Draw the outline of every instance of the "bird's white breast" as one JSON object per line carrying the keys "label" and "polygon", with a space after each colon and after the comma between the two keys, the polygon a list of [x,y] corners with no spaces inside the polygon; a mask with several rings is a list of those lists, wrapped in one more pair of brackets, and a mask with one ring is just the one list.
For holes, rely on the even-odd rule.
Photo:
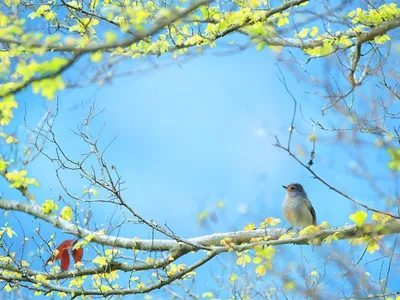
{"label": "bird's white breast", "polygon": [[311,213],[309,209],[301,197],[292,197],[286,196],[284,200],[282,205],[284,216],[288,220],[290,224],[296,227],[303,228],[313,224],[313,218]]}

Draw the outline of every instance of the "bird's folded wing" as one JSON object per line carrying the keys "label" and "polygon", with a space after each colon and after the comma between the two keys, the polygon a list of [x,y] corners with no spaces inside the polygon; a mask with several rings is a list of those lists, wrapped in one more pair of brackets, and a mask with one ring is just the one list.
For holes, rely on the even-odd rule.
{"label": "bird's folded wing", "polygon": [[307,198],[303,198],[305,204],[309,210],[312,216],[313,225],[316,225],[316,214],[314,209],[311,203]]}

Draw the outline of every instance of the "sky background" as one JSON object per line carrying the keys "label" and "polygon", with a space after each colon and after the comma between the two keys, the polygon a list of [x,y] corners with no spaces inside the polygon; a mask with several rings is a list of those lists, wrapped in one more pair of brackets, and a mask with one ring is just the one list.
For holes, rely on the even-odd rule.
{"label": "sky background", "polygon": [[[99,110],[105,109],[94,123],[93,133],[105,124],[100,141],[103,146],[118,137],[105,154],[109,164],[114,164],[125,181],[125,201],[144,217],[169,226],[175,233],[186,238],[217,232],[240,230],[250,222],[258,223],[271,216],[283,219],[281,225],[288,227],[282,216],[281,206],[285,193],[281,185],[297,182],[303,185],[317,213],[318,222],[326,221],[333,226],[340,226],[351,222],[347,217],[356,210],[354,205],[312,178],[309,173],[282,150],[273,146],[275,135],[286,145],[293,111],[293,101],[278,78],[278,70],[273,52],[250,49],[239,54],[223,56],[206,55],[184,64],[116,80],[110,85],[68,90],[59,94],[60,112],[54,129],[58,140],[70,155],[77,158],[88,148],[72,133],[86,113],[79,104],[89,105],[94,99]],[[317,130],[318,139],[314,167],[318,174],[334,186],[369,205],[383,207],[364,181],[354,177],[349,171],[354,164],[352,149],[333,143],[335,134]],[[320,110],[324,103],[318,98],[303,92],[314,88],[298,82],[288,70],[281,64],[289,88],[301,105],[303,117],[298,113],[295,124],[296,131],[293,137],[293,150],[301,148],[307,153],[302,159],[307,162],[312,145],[307,139],[314,131],[310,118],[325,124],[347,124],[330,112],[323,117]],[[37,179],[42,186],[35,191],[38,202],[64,195],[55,176],[55,166],[42,156],[28,167],[29,175]],[[25,130],[21,122],[26,112],[28,123],[33,127],[48,108],[54,109],[55,105],[27,92],[20,95],[21,102],[13,126],[21,132]],[[288,252],[295,262],[305,250],[316,267],[325,258],[325,246],[312,252],[310,247],[284,246],[277,254],[276,267],[283,264]],[[385,172],[389,156],[370,148],[362,150],[371,158],[369,162],[372,170]],[[210,268],[219,264],[220,259],[200,269],[197,290],[202,291],[215,283],[209,276]],[[65,173],[63,177],[66,187],[80,194],[84,187],[77,174]],[[207,222],[208,226],[200,226],[197,217],[201,211],[217,211],[218,219],[217,223]],[[126,228],[121,232],[128,237],[151,238],[151,231],[142,228]],[[97,205],[93,212],[93,221],[103,225],[112,212]],[[30,230],[39,223],[26,215],[18,214],[28,236],[33,234]],[[8,190],[4,181],[0,185],[8,199],[22,200],[19,194]],[[349,257],[357,259],[364,248],[345,253]],[[57,243],[71,237],[57,230]],[[235,255],[224,255],[225,263],[232,263]],[[217,201],[225,201],[224,209],[216,209]],[[397,274],[390,283],[394,288],[399,281]],[[53,229],[43,225],[44,233],[50,233]],[[371,268],[376,271],[380,264],[370,264]],[[10,226],[17,226],[15,220],[10,218]],[[36,250],[33,246],[29,253],[34,254]],[[340,242],[345,248],[348,242]],[[316,74],[321,71],[315,67]]]}
{"label": "sky background", "polygon": [[[77,156],[87,147],[72,134],[86,113],[80,106],[81,101],[88,107],[94,99],[99,110],[105,109],[92,131],[96,132],[104,122],[105,128],[101,135],[100,144],[107,145],[114,137],[118,137],[107,152],[107,160],[116,166],[127,183],[126,200],[145,216],[168,224],[189,237],[194,229],[181,224],[196,223],[196,215],[203,210],[214,206],[220,200],[226,201],[226,209],[237,215],[241,204],[248,205],[248,212],[262,218],[273,216],[282,218],[281,205],[285,192],[281,186],[293,182],[302,182],[312,200],[322,192],[337,197],[315,181],[283,151],[273,146],[275,134],[286,144],[293,110],[293,102],[278,78],[278,70],[269,52],[260,52],[252,49],[238,55],[223,57],[209,57],[200,58],[183,65],[157,70],[148,74],[117,80],[110,86],[85,90],[80,89],[64,92],[60,97],[60,112],[55,129],[59,140],[65,145],[74,145],[69,151]],[[298,129],[302,134],[293,145],[295,150],[299,145],[308,152],[312,147],[306,138],[315,130],[298,117]],[[296,93],[303,110],[311,117],[320,114],[317,99]],[[313,203],[321,220],[329,220],[322,210],[333,201],[315,199]],[[323,155],[316,155],[325,168],[332,168],[336,161],[323,150]],[[44,158],[36,161],[36,165],[49,165],[49,178],[41,181],[55,180],[53,168]],[[332,180],[343,178],[342,169],[331,169],[329,173]],[[248,223],[249,219],[235,216],[233,222],[240,228]],[[31,176],[43,177],[43,169],[32,166]],[[298,84],[286,73],[289,88],[295,92]],[[349,217],[330,216],[330,223],[341,223]],[[81,188],[80,183],[73,181],[73,185]],[[347,201],[341,198],[342,204],[347,205]],[[44,109],[40,107],[39,112],[43,115]],[[258,210],[260,204],[264,212]],[[326,151],[335,152],[326,147]]]}

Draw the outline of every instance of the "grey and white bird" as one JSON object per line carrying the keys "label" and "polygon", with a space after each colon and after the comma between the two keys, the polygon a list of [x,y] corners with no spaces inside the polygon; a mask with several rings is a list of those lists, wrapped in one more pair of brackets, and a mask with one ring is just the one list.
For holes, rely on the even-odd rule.
{"label": "grey and white bird", "polygon": [[282,187],[286,189],[286,195],[283,202],[282,207],[284,216],[291,225],[300,228],[304,228],[310,225],[316,225],[316,214],[314,209],[311,203],[308,198],[306,193],[302,185],[297,183],[293,183]]}

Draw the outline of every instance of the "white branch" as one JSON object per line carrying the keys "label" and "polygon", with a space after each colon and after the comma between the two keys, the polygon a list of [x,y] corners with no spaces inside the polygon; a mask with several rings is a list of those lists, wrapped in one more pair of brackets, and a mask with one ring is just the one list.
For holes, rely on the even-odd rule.
{"label": "white branch", "polygon": [[[323,239],[334,234],[337,234],[338,239],[348,239],[367,235],[372,236],[400,233],[400,222],[393,220],[384,224],[367,223],[362,227],[358,227],[354,225],[347,225],[336,228],[322,229],[314,235],[299,236],[291,238],[279,239],[283,234],[287,233],[287,229],[283,228],[276,228],[260,229],[249,231],[243,231],[219,233],[186,239],[191,243],[199,246],[212,247],[221,251],[222,250],[221,241],[228,238],[239,248],[235,250],[242,250],[251,248],[258,244],[269,245],[294,244],[306,244],[310,241],[316,238]],[[107,235],[103,235],[78,226],[61,218],[60,216],[52,214],[44,214],[38,205],[25,204],[20,202],[2,199],[0,202],[0,209],[10,210],[23,212],[47,222],[69,234],[82,238],[93,236],[91,242],[127,249],[133,249],[151,251],[171,251],[173,256],[191,251],[200,250],[186,244],[170,239],[158,239],[150,240],[119,237]],[[254,243],[253,239],[267,237],[269,237],[267,241],[259,242]]]}

